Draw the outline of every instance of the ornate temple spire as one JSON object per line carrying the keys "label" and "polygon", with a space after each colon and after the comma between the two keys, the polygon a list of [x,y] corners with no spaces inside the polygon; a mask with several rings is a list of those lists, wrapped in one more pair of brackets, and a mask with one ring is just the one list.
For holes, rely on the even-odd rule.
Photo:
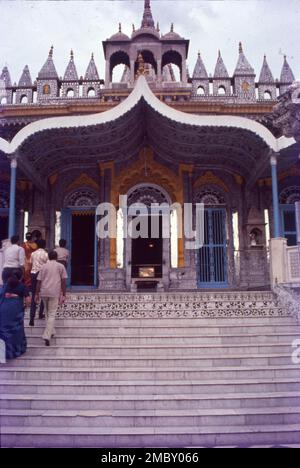
{"label": "ornate temple spire", "polygon": [[142,22],[141,27],[143,29],[148,28],[155,29],[155,25],[151,11],[150,0],[145,0],[144,5],[144,10]]}
{"label": "ornate temple spire", "polygon": [[293,72],[288,62],[287,63],[287,58],[285,54],[284,59],[284,61],[281,73],[280,80],[283,83],[287,84],[291,84],[295,81],[295,77]]}
{"label": "ornate temple spire", "polygon": [[214,73],[214,78],[229,78],[229,76],[228,72],[221,55],[221,53],[219,50],[218,57]]}
{"label": "ornate temple spire", "polygon": [[11,87],[12,85],[10,74],[7,66],[5,66],[2,71],[2,72],[0,76],[0,80],[5,82],[4,83],[6,88]]}
{"label": "ornate temple spire", "polygon": [[39,73],[38,76],[39,79],[58,79],[58,75],[53,61],[53,46],[51,46],[48,57],[47,61],[45,63]]}
{"label": "ornate temple spire", "polygon": [[266,55],[265,54],[262,68],[260,73],[259,82],[262,83],[269,84],[274,83],[274,78],[270,68],[267,61]]}
{"label": "ornate temple spire", "polygon": [[64,81],[76,81],[78,80],[78,76],[76,68],[74,61],[74,57],[73,50],[71,50],[70,55],[70,60],[67,66],[64,76]]}
{"label": "ornate temple spire", "polygon": [[85,74],[84,79],[87,80],[93,81],[97,81],[99,80],[99,76],[97,68],[94,60],[94,56],[93,53],[92,53],[90,61]]}
{"label": "ornate temple spire", "polygon": [[243,49],[241,41],[239,44],[239,57],[236,68],[234,74],[234,76],[244,76],[255,75],[255,73],[253,68],[248,61],[245,55]]}
{"label": "ornate temple spire", "polygon": [[200,52],[198,53],[198,57],[194,70],[193,75],[193,79],[207,79],[208,77],[208,76],[203,60],[202,60]]}
{"label": "ornate temple spire", "polygon": [[32,85],[32,80],[28,66],[27,64],[24,68],[18,84],[19,87],[31,87]]}

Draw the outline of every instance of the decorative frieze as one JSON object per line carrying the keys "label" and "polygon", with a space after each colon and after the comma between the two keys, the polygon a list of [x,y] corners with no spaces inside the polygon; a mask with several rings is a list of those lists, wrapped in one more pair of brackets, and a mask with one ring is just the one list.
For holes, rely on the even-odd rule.
{"label": "decorative frieze", "polygon": [[58,318],[76,318],[80,319],[93,318],[118,318],[122,319],[129,318],[182,318],[255,317],[291,316],[291,312],[279,306],[273,294],[269,292],[231,292],[209,293],[187,292],[183,293],[133,294],[88,294],[68,294],[67,302],[59,308]]}

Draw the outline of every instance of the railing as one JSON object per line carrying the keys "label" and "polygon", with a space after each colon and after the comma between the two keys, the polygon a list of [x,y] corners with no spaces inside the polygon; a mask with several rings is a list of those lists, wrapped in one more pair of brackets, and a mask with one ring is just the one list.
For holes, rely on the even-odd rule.
{"label": "railing", "polygon": [[273,286],[273,290],[277,297],[280,306],[284,309],[290,312],[293,316],[297,317],[297,318],[300,323],[300,297],[296,293],[291,290],[276,283],[274,287]]}
{"label": "railing", "polygon": [[292,247],[287,247],[286,250],[286,261],[287,259],[286,268],[286,277],[287,283],[299,283],[300,285],[300,246],[294,246]]}

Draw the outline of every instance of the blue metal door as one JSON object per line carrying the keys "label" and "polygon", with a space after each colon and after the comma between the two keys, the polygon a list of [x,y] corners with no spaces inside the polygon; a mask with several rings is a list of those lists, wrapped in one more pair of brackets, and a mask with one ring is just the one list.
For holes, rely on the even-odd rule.
{"label": "blue metal door", "polygon": [[204,244],[198,253],[198,284],[200,288],[217,288],[226,287],[228,283],[227,274],[227,253],[226,230],[226,213],[225,208],[206,208],[204,214]]}
{"label": "blue metal door", "polygon": [[287,246],[297,246],[297,239],[296,216],[296,210],[294,205],[286,204],[288,205],[281,205],[281,215],[282,231],[283,237],[287,238]]}
{"label": "blue metal door", "polygon": [[71,275],[72,271],[71,270],[72,260],[71,255],[72,257],[72,213],[71,209],[67,208],[63,208],[61,212],[61,239],[65,239],[67,242],[67,249],[69,250],[70,254],[67,271],[68,275],[67,286],[71,286]]}

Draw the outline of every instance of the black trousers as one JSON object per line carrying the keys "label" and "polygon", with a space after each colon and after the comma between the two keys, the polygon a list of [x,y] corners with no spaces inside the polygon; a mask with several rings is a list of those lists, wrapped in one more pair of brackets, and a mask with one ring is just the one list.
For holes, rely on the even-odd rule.
{"label": "black trousers", "polygon": [[2,278],[3,284],[6,284],[9,278],[15,273],[20,273],[21,277],[23,276],[23,272],[21,268],[4,268],[2,272]]}
{"label": "black trousers", "polygon": [[[31,283],[32,299],[30,311],[30,320],[34,320],[35,318],[37,305],[35,301],[36,290],[37,288],[37,283],[38,273],[34,274],[35,273],[31,273]],[[39,318],[42,318],[44,310],[44,304],[42,300],[41,302],[39,312]]]}

